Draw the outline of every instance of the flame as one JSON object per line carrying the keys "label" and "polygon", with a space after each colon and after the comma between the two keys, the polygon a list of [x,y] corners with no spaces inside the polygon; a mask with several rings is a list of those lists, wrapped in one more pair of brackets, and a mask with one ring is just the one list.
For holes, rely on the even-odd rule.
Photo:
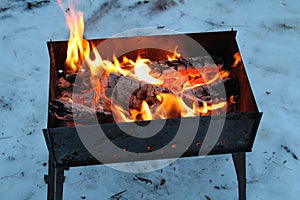
{"label": "flame", "polygon": [[139,55],[134,63],[131,59],[129,59],[129,63],[133,66],[134,66],[134,73],[132,76],[136,78],[138,80],[144,81],[151,84],[159,84],[159,85],[163,83],[163,81],[158,79],[151,76],[150,73],[151,70],[147,64],[148,63],[150,63],[150,60],[148,59],[143,59]]}
{"label": "flame", "polygon": [[[73,73],[77,72],[81,69],[84,62],[88,65],[90,71],[92,76],[100,75],[99,74],[103,68],[106,68],[111,65],[111,62],[102,59],[97,49],[93,43],[89,44],[89,42],[83,38],[84,32],[84,21],[83,12],[75,10],[73,4],[71,4],[70,0],[67,2],[69,3],[68,12],[64,7],[61,0],[57,0],[57,2],[64,13],[65,19],[66,19],[66,23],[70,31],[69,42],[68,40],[67,57],[65,63],[67,66],[67,70],[69,73]],[[91,54],[93,57],[95,58],[91,58]]]}
{"label": "flame", "polygon": [[203,105],[203,107],[201,111],[199,112],[202,112],[204,114],[208,113],[208,107],[206,102],[204,100]]}
{"label": "flame", "polygon": [[114,104],[112,104],[111,107],[116,122],[130,122],[134,121],[129,117],[131,116],[128,116],[128,112],[124,109],[122,108],[124,107]]}
{"label": "flame", "polygon": [[[149,65],[151,61],[138,55],[135,61],[124,56],[121,62],[115,55],[112,55],[112,61],[108,60],[103,60],[96,46],[91,42],[84,39],[84,24],[83,13],[74,9],[73,5],[69,2],[69,8],[67,13],[62,3],[62,0],[57,0],[60,7],[63,10],[70,33],[68,44],[67,55],[65,63],[68,73],[73,73],[78,72],[84,67],[88,67],[91,77],[91,83],[96,93],[93,108],[101,97],[107,101],[112,102],[109,98],[105,96],[105,90],[100,86],[99,75],[108,77],[111,72],[115,73],[149,83],[154,85],[163,86],[166,80],[172,78],[179,80],[179,77],[155,77],[151,76],[151,69]],[[111,110],[114,114],[115,120],[117,122],[159,119],[183,117],[189,117],[209,114],[212,111],[226,107],[227,102],[211,103],[203,102],[201,107],[197,101],[186,103],[183,98],[184,91],[204,85],[210,84],[228,77],[230,72],[221,70],[209,68],[200,70],[192,69],[181,71],[179,70],[175,72],[184,78],[180,81],[175,82],[183,85],[177,95],[170,93],[161,93],[154,96],[160,103],[153,105],[148,105],[147,101],[143,100],[139,109],[129,109],[129,114],[122,106],[116,105],[111,105]],[[178,46],[176,46],[172,55],[167,55],[167,59],[170,61],[182,58],[181,54],[177,52]],[[235,61],[233,66],[237,66],[241,61],[240,53],[236,53],[234,56]]]}
{"label": "flame", "polygon": [[167,59],[170,61],[175,60],[181,57],[181,56],[182,55],[177,52],[178,46],[177,44],[175,48],[172,56],[167,55]]}
{"label": "flame", "polygon": [[230,95],[230,100],[228,101],[232,104],[236,103],[233,95],[231,97]]}
{"label": "flame", "polygon": [[232,67],[236,67],[237,66],[241,63],[242,59],[240,53],[238,52],[236,53],[235,53],[233,57],[235,61],[234,62],[232,66]]}
{"label": "flame", "polygon": [[[66,64],[68,67],[68,72],[71,73],[77,72],[81,68],[84,61],[86,62],[90,70],[92,76],[100,75],[98,74],[102,71],[105,71],[106,76],[111,72],[119,73],[125,76],[130,76],[142,81],[144,81],[153,84],[162,84],[161,80],[154,78],[149,74],[151,70],[147,64],[151,61],[148,59],[142,58],[138,56],[135,62],[130,59],[123,57],[123,61],[121,64],[118,60],[114,54],[113,59],[114,63],[108,60],[103,60],[94,44],[90,45],[88,41],[83,38],[84,29],[84,25],[83,14],[81,11],[76,11],[73,6],[69,0],[69,13],[66,13],[63,5],[61,0],[56,0],[63,11],[65,16],[67,25],[70,31],[70,37],[69,37],[67,53]],[[124,64],[132,64],[134,71],[125,70],[120,67]],[[92,54],[94,58],[92,60],[91,56]]]}
{"label": "flame", "polygon": [[80,11],[75,11],[74,7],[70,4],[70,0],[69,3],[69,10],[68,8],[69,13],[66,12],[66,10],[63,5],[61,0],[57,0],[57,1],[63,12],[65,16],[67,25],[70,31],[70,34],[68,44],[66,63],[69,66],[68,71],[72,73],[77,71],[79,67],[80,68],[82,60],[84,59],[86,55],[89,55],[89,45],[87,41],[83,39],[84,27],[83,13]]}
{"label": "flame", "polygon": [[212,111],[224,108],[226,108],[227,103],[228,102],[224,101],[217,103],[213,103],[210,105],[206,104],[208,103],[204,101],[203,104],[203,106],[198,108],[198,112],[202,114],[203,115],[205,115]]}
{"label": "flame", "polygon": [[142,102],[140,111],[139,111],[135,109],[130,109],[130,114],[132,117],[134,121],[141,120],[152,120],[152,114],[150,109],[146,101],[144,99]]}
{"label": "flame", "polygon": [[[206,76],[205,67],[203,71],[202,69],[202,73],[198,72],[198,74],[194,74],[194,76],[200,76],[200,75],[204,78],[194,81],[190,81],[191,85],[191,86],[185,88],[188,90],[196,88],[204,85],[208,85],[213,83],[216,82],[223,80],[229,77],[230,73],[229,71],[219,70],[221,71],[216,70],[213,72],[211,72],[209,71],[210,74],[213,74],[213,76],[211,77]],[[200,83],[197,82],[201,81],[200,82]]]}
{"label": "flame", "polygon": [[175,95],[174,95],[167,93],[161,93],[163,94],[156,95],[156,96],[160,102],[160,104],[156,109],[154,118],[157,119],[175,118],[180,117],[181,109],[179,102]]}
{"label": "flame", "polygon": [[[86,55],[88,51],[88,53],[89,54],[84,57],[85,59],[85,61],[89,67],[90,71],[92,76],[96,76],[100,74],[101,72],[101,67],[98,66],[105,66],[110,64],[111,63],[107,63],[105,60],[103,61],[99,53],[93,43],[91,43],[92,48],[92,52],[91,53],[87,50],[85,53]],[[93,59],[89,56],[92,55],[95,57]]]}

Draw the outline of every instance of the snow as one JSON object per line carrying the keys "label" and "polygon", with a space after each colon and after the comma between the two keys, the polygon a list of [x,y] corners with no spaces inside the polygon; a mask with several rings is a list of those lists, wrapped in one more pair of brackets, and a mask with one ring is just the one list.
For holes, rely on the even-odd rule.
{"label": "snow", "polygon": [[[300,98],[299,90],[300,78],[300,45],[300,2],[296,0],[267,1],[251,0],[245,1],[229,0],[225,2],[220,0],[208,1],[200,0],[180,1],[164,0],[167,4],[166,9],[160,10],[155,7],[155,1],[137,3],[137,0],[127,1],[106,1],[86,0],[77,5],[85,14],[86,27],[85,38],[94,38],[109,37],[120,32],[135,28],[162,26],[182,33],[227,30],[234,29],[238,31],[237,39],[251,85],[260,111],[264,112],[252,152],[247,154],[247,199],[296,199],[299,195],[300,161],[293,158],[291,152],[300,157],[299,143],[300,141],[299,128],[300,109],[298,105]],[[68,33],[62,11],[54,0],[32,9],[26,8],[28,0],[1,0],[0,5],[0,49],[1,61],[0,86],[0,199],[45,199],[47,187],[42,177],[47,173],[47,167],[48,153],[41,130],[46,127],[48,95],[49,60],[46,44],[48,40],[68,40]],[[230,154],[219,156],[210,156],[203,159],[193,158],[181,159],[160,171],[136,175],[152,180],[153,184],[133,180],[136,174],[120,172],[105,166],[78,167],[66,172],[66,178],[64,186],[64,199],[109,199],[113,195],[121,191],[126,190],[119,199],[208,199],[237,199],[237,182]],[[135,35],[144,35],[149,33],[138,30]],[[167,182],[162,186],[158,185],[163,177]],[[290,152],[282,147],[287,146]],[[216,190],[215,185],[221,188]]]}

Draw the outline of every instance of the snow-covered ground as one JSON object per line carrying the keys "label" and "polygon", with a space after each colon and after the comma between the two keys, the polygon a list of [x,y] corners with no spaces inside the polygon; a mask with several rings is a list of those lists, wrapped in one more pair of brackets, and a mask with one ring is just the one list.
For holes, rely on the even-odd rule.
{"label": "snow-covered ground", "polygon": [[[242,1],[232,0],[225,1],[219,0],[210,1],[200,0],[161,0],[162,3],[135,0],[127,1],[116,0],[112,1],[81,0],[78,8],[85,13],[86,28],[85,33],[86,38],[110,37],[114,34],[134,28],[162,26],[180,32],[198,32],[236,29],[238,32],[237,39],[247,72],[260,110],[264,112],[252,153],[247,153],[247,199],[297,199],[300,195],[300,161],[294,158],[293,154],[299,157],[300,129],[300,110],[299,104],[300,66],[300,1],[294,0],[247,0]],[[48,153],[41,130],[46,127],[48,92],[49,60],[46,44],[47,40],[67,40],[69,35],[65,22],[64,15],[54,0],[37,6],[29,0],[1,0],[0,5],[0,55],[1,61],[0,86],[0,199],[46,199],[46,185],[42,177],[47,173],[47,159]],[[137,175],[152,180],[152,184],[134,180],[135,174],[120,172],[105,166],[94,166],[82,168],[73,168],[67,172],[64,187],[64,199],[108,199],[116,193],[126,190],[118,199],[237,199],[237,183],[235,173],[230,155],[210,156],[203,159],[193,158],[181,159],[160,171]],[[162,186],[158,185],[163,177],[167,182]],[[147,34],[140,31],[137,35]]]}

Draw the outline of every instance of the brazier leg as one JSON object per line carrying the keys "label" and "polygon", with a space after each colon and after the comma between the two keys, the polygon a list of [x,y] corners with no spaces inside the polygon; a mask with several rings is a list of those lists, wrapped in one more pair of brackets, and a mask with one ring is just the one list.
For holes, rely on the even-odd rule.
{"label": "brazier leg", "polygon": [[50,154],[49,156],[48,171],[48,175],[46,175],[46,181],[48,185],[47,194],[47,200],[62,200],[63,189],[64,175],[64,168],[62,167],[57,167],[54,163],[54,161]]}
{"label": "brazier leg", "polygon": [[47,181],[48,186],[47,193],[47,200],[54,200],[55,182],[55,176],[56,172],[55,171],[55,167],[53,159],[51,155],[49,155],[48,170]]}
{"label": "brazier leg", "polygon": [[244,152],[241,152],[237,153],[232,153],[232,156],[236,172],[238,181],[238,188],[239,200],[246,200],[246,153]]}
{"label": "brazier leg", "polygon": [[56,179],[55,183],[56,181],[55,188],[55,200],[62,200],[63,193],[63,189],[64,175],[64,168],[62,167],[57,167],[56,170]]}

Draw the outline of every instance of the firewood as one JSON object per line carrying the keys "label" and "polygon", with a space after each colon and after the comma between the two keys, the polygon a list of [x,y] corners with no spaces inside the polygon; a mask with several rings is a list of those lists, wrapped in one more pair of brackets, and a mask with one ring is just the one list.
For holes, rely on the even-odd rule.
{"label": "firewood", "polygon": [[104,123],[111,122],[113,121],[112,114],[109,112],[105,112],[101,110],[95,110],[89,107],[77,103],[67,102],[69,101],[56,100],[52,100],[51,102],[50,109],[50,113],[58,119],[64,121],[70,122],[76,120],[76,123],[83,124],[94,124],[96,119],[100,123]]}
{"label": "firewood", "polygon": [[[56,99],[65,101],[69,99],[76,103],[82,104],[89,107],[95,107],[96,102],[95,101],[95,96],[96,94],[95,89],[98,77],[93,77],[88,73],[71,73],[73,74],[68,74],[64,77],[60,77],[57,81],[56,83],[57,87],[57,92]],[[92,82],[92,81],[94,81],[95,86]]]}
{"label": "firewood", "polygon": [[[157,94],[164,93],[170,93],[169,89],[164,88],[141,81],[128,77],[125,77],[118,74],[112,73],[110,73],[110,75],[109,84],[110,88],[114,88],[115,93],[113,94],[114,100],[114,102],[123,107],[126,107],[135,109],[139,109],[143,100],[145,100],[148,104],[150,106],[154,104],[158,104],[159,102],[157,98],[156,97]],[[124,102],[124,98],[129,96],[127,95],[130,95],[129,100],[129,102]],[[132,93],[128,94],[129,91],[132,91]],[[111,93],[109,97],[110,99],[112,94]],[[117,82],[121,80],[120,84]],[[116,88],[120,86],[120,89]]]}
{"label": "firewood", "polygon": [[[109,82],[110,89],[111,89],[117,86],[118,81],[122,76],[122,83],[119,82],[121,89],[115,88],[114,98],[114,102],[123,107],[123,108],[127,108],[140,109],[141,104],[144,99],[149,106],[159,104],[159,100],[155,96],[161,93],[172,93],[175,95],[180,95],[187,104],[192,105],[192,103],[196,101],[200,104],[205,101],[206,102],[213,102],[217,98],[222,101],[229,100],[230,96],[237,94],[237,89],[223,97],[220,94],[220,88],[223,84],[227,85],[221,81],[214,86],[205,85],[191,90],[187,90],[181,93],[183,83],[186,83],[184,78],[177,82],[182,86],[175,86],[171,88],[177,80],[172,81],[167,78],[165,79],[165,83],[161,86],[158,86],[143,82],[129,77],[125,77],[111,72]],[[163,72],[166,74],[163,76],[169,77],[170,73],[175,73],[173,69],[171,72],[167,71]],[[129,102],[123,102],[125,97],[131,95]],[[127,94],[132,88],[136,88],[132,94]],[[223,81],[230,82],[232,81],[229,79]],[[113,97],[111,93],[108,97],[109,98]],[[170,76],[170,79],[175,76]],[[229,86],[233,86],[230,83]]]}
{"label": "firewood", "polygon": [[[159,86],[114,73],[110,73],[109,76],[94,77],[88,72],[80,72],[66,75],[58,79],[56,83],[57,87],[57,97],[51,102],[50,111],[56,118],[70,123],[76,119],[76,123],[88,124],[93,123],[96,117],[100,123],[113,122],[112,111],[112,105],[117,106],[125,111],[132,109],[141,110],[142,103],[144,100],[152,111],[161,103],[157,96],[162,93],[171,93],[175,96],[181,96],[183,100],[188,106],[192,108],[194,102],[198,102],[198,106],[203,106],[205,102],[209,105],[226,101],[231,102],[235,102],[239,93],[238,83],[233,79],[217,77],[215,81],[207,83],[205,81],[209,80],[223,68],[223,60],[218,57],[212,59],[209,57],[197,57],[193,58],[180,58],[175,60],[157,61],[152,61],[147,65],[151,68],[150,75],[155,78],[163,80],[163,84]],[[235,103],[230,103],[227,107],[227,112],[236,112],[238,109]],[[177,109],[173,117],[180,117],[180,111],[178,115]],[[221,95],[225,88],[226,96]],[[128,112],[125,116],[130,117]]]}
{"label": "firewood", "polygon": [[64,79],[74,86],[77,90],[81,89],[82,90],[88,90],[92,88],[94,86],[91,83],[91,78],[92,80],[91,74],[87,72],[77,72],[79,73],[75,73],[67,74],[65,75]]}
{"label": "firewood", "polygon": [[58,88],[63,89],[65,89],[70,88],[74,85],[72,84],[63,77],[60,77],[57,81],[56,83],[58,87]]}

